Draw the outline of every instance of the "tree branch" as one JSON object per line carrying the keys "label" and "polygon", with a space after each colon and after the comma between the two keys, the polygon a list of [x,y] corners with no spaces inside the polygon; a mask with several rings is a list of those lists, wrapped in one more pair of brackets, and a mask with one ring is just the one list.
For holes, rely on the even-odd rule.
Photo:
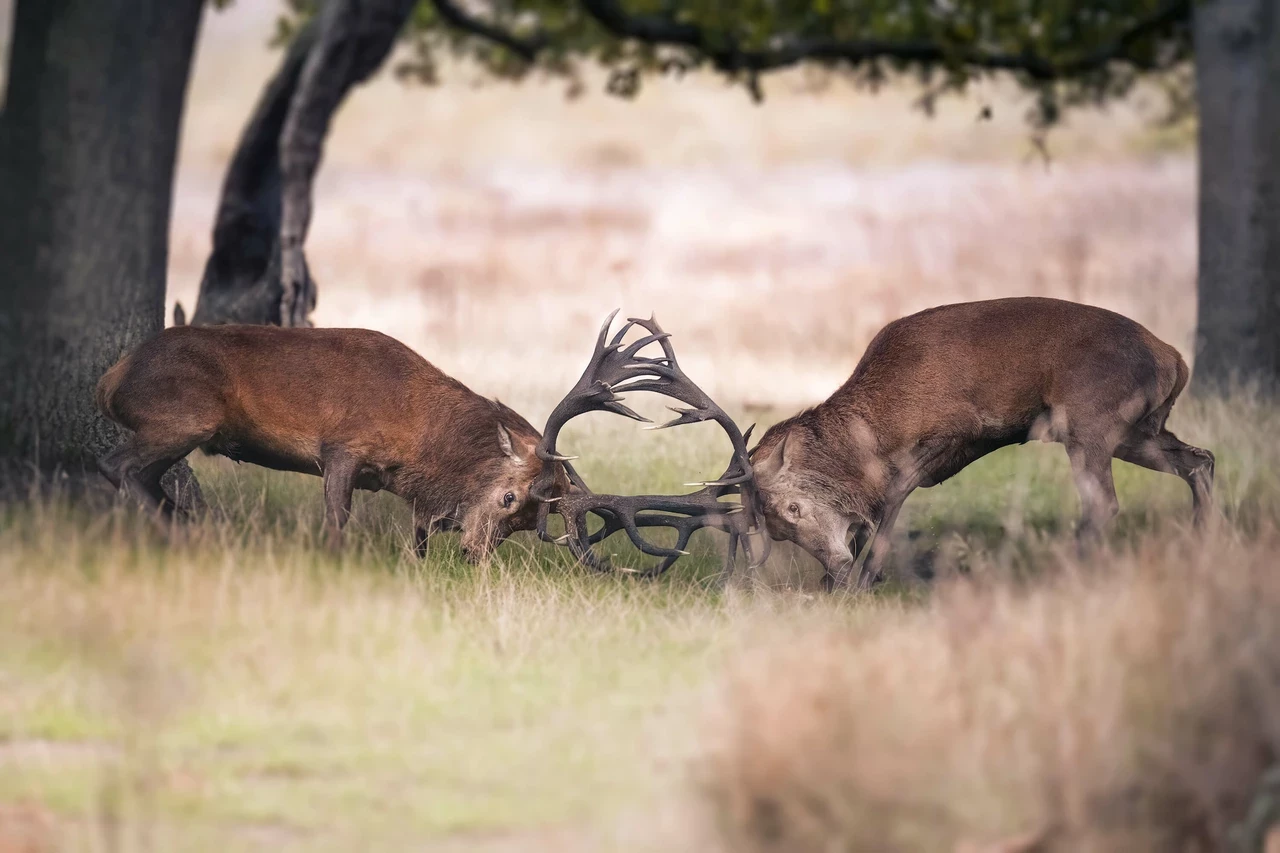
{"label": "tree branch", "polygon": [[535,61],[537,55],[547,44],[546,36],[540,33],[524,38],[474,16],[459,6],[452,0],[431,0],[432,4],[443,21],[451,27],[501,45],[527,62]]}
{"label": "tree branch", "polygon": [[920,41],[892,41],[868,39],[785,38],[766,49],[742,50],[731,41],[721,46],[713,42],[702,27],[660,15],[630,13],[619,0],[580,0],[588,13],[614,35],[639,41],[689,47],[704,56],[720,71],[754,73],[780,69],[808,60],[840,62],[856,65],[879,59],[891,59],[926,64],[953,62],[984,69],[1022,72],[1036,80],[1045,82],[1086,73],[1114,61],[1126,61],[1138,66],[1144,64],[1126,55],[1134,42],[1190,16],[1192,0],[1169,0],[1150,16],[1135,23],[1113,41],[1079,60],[1058,63],[1029,51],[1019,53],[979,50],[949,51],[935,43]]}
{"label": "tree branch", "polygon": [[315,299],[315,287],[305,261],[304,245],[312,214],[312,186],[332,117],[352,87],[366,80],[385,61],[416,0],[328,0],[319,13],[316,42],[306,56],[279,136],[280,164],[282,178],[280,231],[281,325],[306,327]]}
{"label": "tree branch", "polygon": [[225,176],[212,235],[212,249],[205,266],[191,323],[198,325],[225,323],[280,324],[279,236],[281,180],[279,138],[306,59],[316,40],[318,22],[312,17],[294,37],[277,73],[268,83],[243,132]]}
{"label": "tree branch", "polygon": [[1074,74],[1098,68],[1109,62],[1125,59],[1135,66],[1146,67],[1142,64],[1126,57],[1125,53],[1141,38],[1155,33],[1182,20],[1190,21],[1192,9],[1192,0],[1169,0],[1151,15],[1141,20],[1120,35],[1114,42],[1075,62],[1066,65],[1067,74]]}

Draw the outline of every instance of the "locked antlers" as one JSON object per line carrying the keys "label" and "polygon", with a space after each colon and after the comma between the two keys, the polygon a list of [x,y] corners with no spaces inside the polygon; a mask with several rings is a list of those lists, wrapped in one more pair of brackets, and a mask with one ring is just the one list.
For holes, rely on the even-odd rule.
{"label": "locked antlers", "polygon": [[[654,576],[664,573],[683,554],[693,532],[706,526],[727,531],[730,539],[725,562],[726,573],[732,570],[739,544],[752,566],[760,565],[767,555],[769,538],[763,531],[763,520],[746,444],[752,430],[743,435],[731,418],[681,371],[667,333],[653,320],[630,319],[610,340],[608,334],[616,309],[603,324],[590,362],[575,386],[553,410],[536,453],[543,461],[561,463],[572,485],[568,494],[554,495],[555,465],[547,465],[531,487],[531,494],[540,501],[537,533],[545,540],[566,544],[581,561],[600,570],[607,568],[593,553],[591,546],[622,530],[640,551],[663,559],[643,574]],[[687,407],[669,407],[677,416],[669,422],[647,428],[658,429],[713,420],[727,433],[734,451],[729,465],[722,476],[714,481],[688,484],[703,487],[694,493],[678,496],[656,495],[621,496],[592,493],[570,463],[575,457],[561,455],[555,446],[561,429],[570,419],[591,411],[606,411],[644,422],[650,422],[623,404],[622,394],[631,391],[651,391],[682,402]],[[641,529],[663,527],[677,531],[675,547],[662,547],[644,538]],[[553,506],[564,517],[566,534],[556,540],[547,533],[547,522]],[[649,333],[625,346],[623,340],[633,326]],[[662,356],[644,357],[639,352],[656,344],[662,349]],[[589,532],[588,515],[596,515],[604,524],[594,532]],[[757,534],[762,543],[758,558],[752,543]],[[736,494],[738,502],[720,500]]]}

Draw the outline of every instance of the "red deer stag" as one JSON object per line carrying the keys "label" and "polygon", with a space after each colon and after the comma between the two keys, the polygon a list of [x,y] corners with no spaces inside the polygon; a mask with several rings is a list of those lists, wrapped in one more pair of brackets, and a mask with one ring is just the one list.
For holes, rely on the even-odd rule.
{"label": "red deer stag", "polygon": [[824,564],[826,586],[847,585],[856,559],[874,533],[857,584],[868,587],[882,572],[892,530],[903,501],[916,488],[937,485],[996,448],[1036,439],[1064,444],[1082,503],[1081,538],[1090,542],[1119,510],[1111,474],[1112,457],[1181,477],[1191,487],[1196,523],[1203,523],[1212,511],[1213,454],[1181,442],[1164,425],[1188,378],[1188,368],[1178,352],[1132,320],[1103,309],[1048,298],[1010,298],[936,307],[890,323],[873,339],[849,380],[823,403],[772,426],[751,453],[767,529],[775,539],[793,541]]}
{"label": "red deer stag", "polygon": [[[534,528],[538,503],[529,496],[530,485],[544,468],[534,451],[541,437],[535,428],[508,407],[477,395],[392,338],[369,330],[213,326],[169,328],[140,346],[107,371],[97,385],[97,404],[103,414],[134,434],[98,462],[101,472],[118,488],[133,493],[150,508],[173,511],[159,483],[164,472],[194,449],[276,469],[322,475],[326,506],[325,527],[330,547],[339,548],[354,489],[388,490],[412,504],[418,552],[423,554],[428,535],[437,530],[461,529],[463,555],[470,561],[482,560],[513,531]],[[552,484],[564,476],[550,471]]]}

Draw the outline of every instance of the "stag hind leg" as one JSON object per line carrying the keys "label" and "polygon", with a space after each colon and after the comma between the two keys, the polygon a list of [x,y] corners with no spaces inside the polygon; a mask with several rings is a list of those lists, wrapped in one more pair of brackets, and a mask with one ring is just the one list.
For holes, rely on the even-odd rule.
{"label": "stag hind leg", "polygon": [[177,403],[154,404],[154,395],[143,394],[140,387],[149,382],[156,388],[167,390],[166,379],[137,378],[130,375],[125,377],[106,413],[108,418],[133,431],[120,446],[98,460],[99,470],[117,489],[141,502],[150,511],[172,516],[177,510],[160,485],[162,477],[170,468],[197,448],[212,440],[217,432],[221,417],[221,409],[211,396],[196,393],[196,385],[185,386],[186,394]]}
{"label": "stag hind leg", "polygon": [[1182,442],[1169,430],[1162,428],[1154,435],[1136,430],[1116,451],[1116,458],[1153,470],[1178,476],[1187,483],[1192,493],[1194,524],[1201,529],[1209,522],[1213,513],[1212,489],[1214,476],[1215,458],[1211,452]]}
{"label": "stag hind leg", "polygon": [[150,512],[172,517],[177,509],[161,487],[161,480],[166,471],[199,446],[208,436],[187,436],[161,435],[155,432],[137,432],[118,447],[98,460],[99,471],[120,491],[138,501]]}

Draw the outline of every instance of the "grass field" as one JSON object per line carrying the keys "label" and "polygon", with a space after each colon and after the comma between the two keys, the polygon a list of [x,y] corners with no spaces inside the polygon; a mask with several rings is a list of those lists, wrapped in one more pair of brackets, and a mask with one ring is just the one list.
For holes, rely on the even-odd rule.
{"label": "grass field", "polygon": [[[1274,441],[1280,413],[1243,398],[1183,403],[1174,428],[1218,454],[1218,496],[1229,523],[1205,543],[1187,531],[1189,497],[1181,481],[1115,463],[1122,510],[1107,552],[1080,564],[1068,543],[1075,501],[1061,448],[1036,445],[1002,451],[908,502],[894,580],[871,597],[815,595],[815,566],[781,549],[754,577],[741,572],[721,591],[714,533],[704,533],[695,554],[659,583],[584,571],[559,550],[519,535],[483,568],[463,565],[450,535],[437,538],[424,564],[411,557],[407,511],[387,495],[358,495],[348,550],[336,558],[320,547],[320,480],[197,458],[211,512],[170,541],[126,508],[88,517],[52,496],[4,512],[0,562],[0,850],[427,849],[758,849],[943,850],[958,842],[1049,830],[1102,849],[1161,849],[1165,799],[1193,798],[1214,831],[1238,814],[1257,756],[1280,745],[1270,724],[1280,701],[1276,628],[1280,450]],[[631,427],[602,421],[570,435],[591,479],[621,489],[674,489],[690,476],[719,470],[724,451],[714,434],[696,431],[658,457],[609,457]],[[1096,800],[1128,796],[1141,806],[1108,825]]]}

